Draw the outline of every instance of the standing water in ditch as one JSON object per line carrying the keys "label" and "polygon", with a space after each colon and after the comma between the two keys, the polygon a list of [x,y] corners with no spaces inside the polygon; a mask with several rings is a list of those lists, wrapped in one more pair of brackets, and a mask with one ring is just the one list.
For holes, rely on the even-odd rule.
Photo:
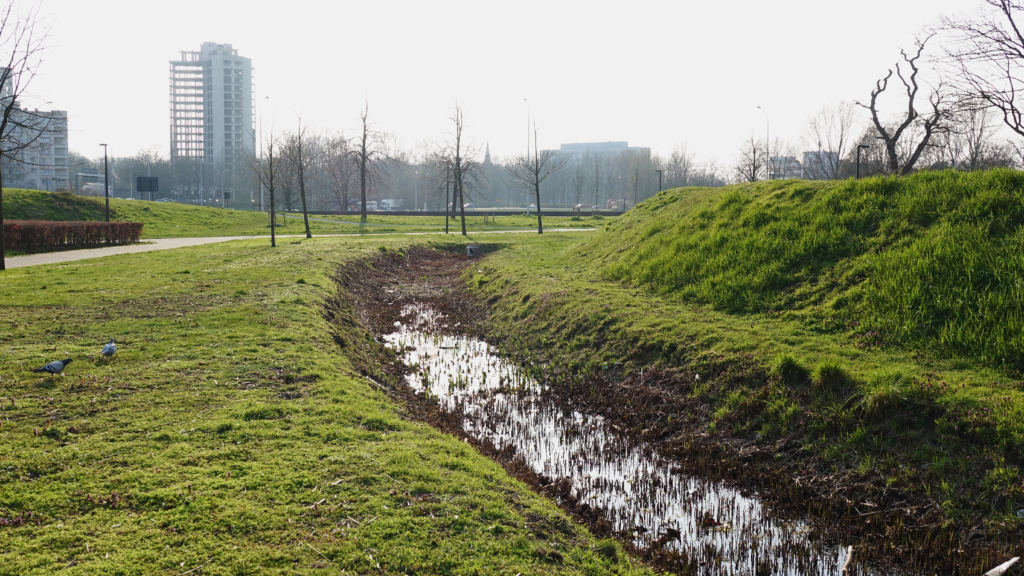
{"label": "standing water in ditch", "polygon": [[600,511],[612,530],[642,549],[656,548],[703,574],[802,574],[838,575],[846,558],[842,547],[816,544],[806,523],[773,519],[762,502],[721,484],[682,474],[668,461],[658,457],[646,444],[630,439],[599,417],[559,407],[543,396],[544,385],[526,376],[517,366],[501,358],[485,342],[472,338],[439,335],[445,318],[428,309],[410,306],[403,310],[402,318],[413,319],[407,323],[395,322],[395,331],[385,336],[386,344],[403,354],[404,361],[411,369],[406,381],[415,392],[435,398],[443,410],[461,412],[466,433],[501,450],[512,450],[539,475],[555,480],[560,497]]}

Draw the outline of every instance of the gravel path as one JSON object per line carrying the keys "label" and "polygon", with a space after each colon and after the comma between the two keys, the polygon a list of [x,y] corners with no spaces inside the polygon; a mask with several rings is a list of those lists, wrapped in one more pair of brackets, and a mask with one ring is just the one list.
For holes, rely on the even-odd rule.
{"label": "gravel path", "polygon": [[[121,254],[128,254],[193,246],[237,240],[268,239],[270,236],[224,236],[224,237],[145,239],[142,244],[46,253],[23,256],[7,257],[5,263],[7,268],[15,268],[47,264],[54,264]],[[372,236],[421,235],[444,234],[436,232],[417,232],[415,233],[396,233],[374,234]],[[481,231],[474,234],[530,233],[534,230],[505,230],[503,231]],[[369,234],[333,234],[331,235],[316,235],[316,237],[365,237]],[[587,232],[595,229],[547,229],[546,232]],[[278,235],[277,238],[303,238],[305,235]]]}

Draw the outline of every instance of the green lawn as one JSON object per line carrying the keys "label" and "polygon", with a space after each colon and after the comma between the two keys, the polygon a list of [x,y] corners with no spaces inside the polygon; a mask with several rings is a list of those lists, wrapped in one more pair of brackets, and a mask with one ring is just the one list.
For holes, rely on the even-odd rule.
{"label": "green lawn", "polygon": [[[201,574],[301,573],[474,574],[646,574],[607,541],[596,541],[547,500],[535,494],[464,443],[404,417],[402,409],[359,376],[335,343],[320,306],[337,291],[329,276],[343,262],[377,253],[378,246],[400,247],[419,238],[288,239],[272,250],[266,241],[244,241],[11,270],[0,275],[0,574],[44,574],[60,570],[74,574],[180,574],[202,567]],[[40,376],[29,369],[63,357],[75,358],[63,377]],[[107,338],[116,337],[120,352],[108,363],[95,358]],[[538,548],[562,551],[564,564],[537,555]],[[348,336],[368,337],[358,326]]]}
{"label": "green lawn", "polygon": [[[144,222],[142,238],[159,238],[269,235],[269,217],[265,213],[198,206],[169,202],[154,202],[113,198],[110,202],[112,220]],[[102,220],[105,216],[104,199],[28,190],[4,189],[3,202],[4,214],[6,219],[71,220]],[[310,223],[311,234],[361,234],[407,232],[439,232],[444,230],[444,217],[384,216],[370,216],[365,224],[360,224],[358,215],[340,217],[312,215]],[[483,216],[467,217],[467,229],[475,231],[519,229],[528,229],[536,226],[536,218],[521,215],[499,216],[497,224],[485,221]],[[589,217],[575,220],[567,217],[544,218],[545,226],[553,228],[591,228],[602,225],[610,219]],[[301,212],[279,212],[280,234],[304,234]],[[462,230],[458,220],[453,219],[450,224],[453,232]]]}

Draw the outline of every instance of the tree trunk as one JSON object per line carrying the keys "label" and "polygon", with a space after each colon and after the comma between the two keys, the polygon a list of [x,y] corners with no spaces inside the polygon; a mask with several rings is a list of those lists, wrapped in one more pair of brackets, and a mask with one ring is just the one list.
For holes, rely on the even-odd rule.
{"label": "tree trunk", "polygon": [[0,271],[4,271],[6,269],[5,262],[5,250],[4,227],[3,200],[2,186],[3,178],[2,170],[0,170]]}
{"label": "tree trunk", "polygon": [[271,246],[276,248],[276,217],[274,195],[274,189],[271,185],[270,190],[270,215],[271,225]]}
{"label": "tree trunk", "polygon": [[361,210],[361,222],[367,222],[367,210],[366,187],[366,163],[367,165],[365,151],[361,159],[360,168]]}
{"label": "tree trunk", "polygon": [[306,238],[312,238],[308,217],[306,196],[304,184],[304,172],[300,167],[299,174],[300,195],[302,207]]}
{"label": "tree trunk", "polygon": [[538,234],[543,234],[542,216],[541,207],[541,200],[539,186],[539,182],[535,177],[535,192],[537,208],[538,230]]}
{"label": "tree trunk", "polygon": [[897,152],[895,147],[896,143],[895,141],[886,140],[885,142],[890,174],[896,174],[900,172]]}
{"label": "tree trunk", "polygon": [[461,181],[462,178],[457,178],[457,182],[459,199],[459,207],[461,219],[461,232],[463,236],[467,235],[465,215],[465,210],[464,187]]}

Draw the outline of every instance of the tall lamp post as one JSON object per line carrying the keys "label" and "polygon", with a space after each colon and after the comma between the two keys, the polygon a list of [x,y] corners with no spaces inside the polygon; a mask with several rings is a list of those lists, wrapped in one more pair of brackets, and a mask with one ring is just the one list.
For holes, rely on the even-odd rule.
{"label": "tall lamp post", "polygon": [[658,174],[659,180],[659,193],[663,190],[662,185],[662,170],[660,169],[655,169],[654,171]]}
{"label": "tall lamp post", "polygon": [[450,188],[449,183],[449,167],[446,162],[446,172],[445,189],[446,193],[445,214],[445,233],[448,234],[449,232],[449,215],[451,211],[449,207],[449,192]]}
{"label": "tall lamp post", "polygon": [[108,169],[107,148],[107,144],[101,143],[100,145],[104,147],[104,174],[105,196],[105,202],[106,206],[105,211],[105,221],[109,223],[109,182]]}
{"label": "tall lamp post", "polygon": [[225,168],[222,174],[222,185],[221,190],[223,199],[225,200],[223,207],[226,209],[228,204],[229,197],[229,193],[226,192],[226,186],[225,182],[226,178],[228,172],[230,172],[230,168]]}
{"label": "tall lamp post", "polygon": [[760,106],[756,107],[763,112],[765,116],[766,120],[766,145],[767,165],[768,179],[771,179],[771,171],[770,148],[770,122],[766,110]]}
{"label": "tall lamp post", "polygon": [[871,146],[862,144],[857,146],[856,163],[857,163],[856,170],[856,178],[860,180],[861,149],[867,149]]}

